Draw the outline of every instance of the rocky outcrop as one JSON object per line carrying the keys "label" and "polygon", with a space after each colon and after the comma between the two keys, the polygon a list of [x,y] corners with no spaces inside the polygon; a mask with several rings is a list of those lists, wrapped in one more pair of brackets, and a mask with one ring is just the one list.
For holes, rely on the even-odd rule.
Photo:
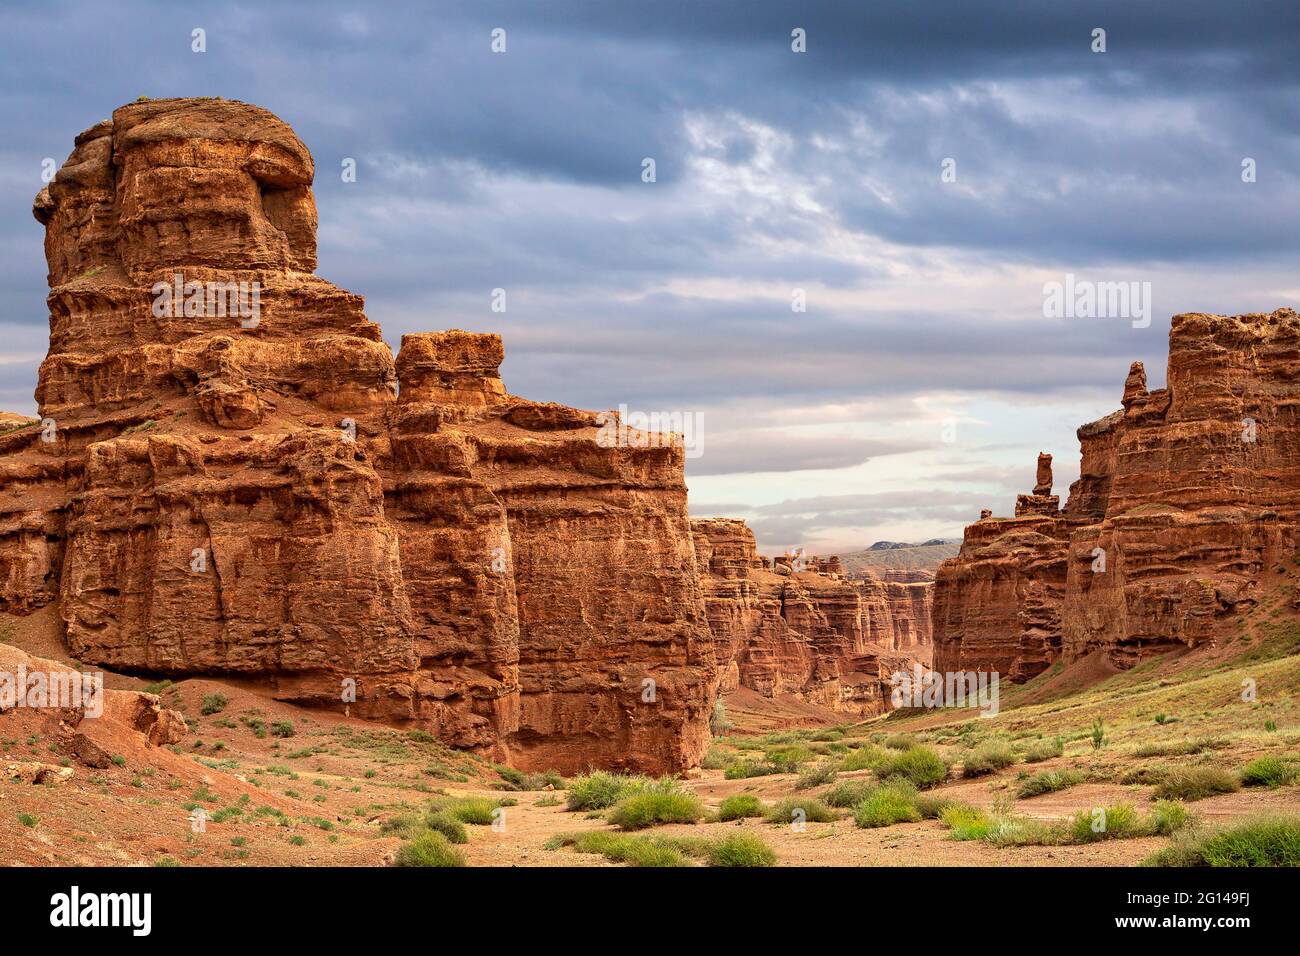
{"label": "rocky outcrop", "polygon": [[753,533],[742,521],[727,519],[696,519],[691,522],[709,624],[716,638],[724,693],[744,687],[770,698],[787,695],[847,714],[869,717],[889,708],[889,678],[893,671],[910,668],[914,661],[930,662],[930,582],[887,582],[871,573],[853,580],[840,576],[837,560],[809,558],[802,565],[789,555],[767,562],[757,554]]}
{"label": "rocky outcrop", "polygon": [[1063,511],[1057,511],[1040,487],[1018,500],[1014,519],[984,518],[967,528],[961,554],[939,568],[935,600],[935,668],[970,668],[998,670],[1016,680],[1027,678],[1058,657],[1071,661],[1100,650],[1118,666],[1130,666],[1154,653],[1207,644],[1235,631],[1238,613],[1258,602],[1261,572],[1296,547],[1300,508],[1300,388],[1293,369],[1300,350],[1300,318],[1290,309],[1231,317],[1182,314],[1172,318],[1166,388],[1148,391],[1144,366],[1134,362],[1125,381],[1121,409],[1078,430],[1081,452],[1080,476]]}
{"label": "rocky outcrop", "polygon": [[46,229],[51,337],[36,393],[42,421],[0,433],[0,610],[18,614],[57,604],[69,650],[82,661],[130,672],[164,675],[234,675],[265,680],[281,699],[429,729],[445,741],[527,768],[677,770],[696,764],[704,749],[718,674],[687,519],[681,443],[599,441],[596,414],[512,397],[498,376],[504,350],[498,336],[456,331],[406,335],[396,361],[357,296],[316,277],[313,159],[289,127],[265,110],[235,101],[150,100],[125,106],[78,137],[72,154],[33,207]]}

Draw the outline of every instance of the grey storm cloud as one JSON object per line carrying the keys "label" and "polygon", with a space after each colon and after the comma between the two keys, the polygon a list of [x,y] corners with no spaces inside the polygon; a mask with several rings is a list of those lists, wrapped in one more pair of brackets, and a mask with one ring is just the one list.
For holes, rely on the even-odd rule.
{"label": "grey storm cloud", "polygon": [[[1144,359],[1154,383],[1161,379],[1169,314],[1186,309],[1239,312],[1293,304],[1300,180],[1300,76],[1294,56],[1300,9],[1292,0],[1086,3],[730,0],[394,2],[380,9],[349,2],[119,2],[110,17],[89,0],[7,9],[0,41],[0,359],[0,403],[28,412],[47,333],[41,227],[29,215],[44,158],[64,159],[77,133],[138,96],[217,95],[257,102],[288,120],[316,156],[321,275],[367,297],[367,310],[394,346],[405,331],[458,327],[504,334],[507,383],[515,393],[592,408],[811,407],[938,391],[1059,399],[1082,392],[1118,395],[1129,360]],[[1043,319],[1035,302],[1043,271],[1156,280],[1152,327]],[[769,442],[710,432],[695,475],[848,467],[886,452],[864,440]],[[878,499],[854,507],[761,515],[771,532],[792,522],[870,523],[874,517],[977,508],[977,500],[887,505]],[[343,158],[357,159],[359,180],[345,185],[338,174]],[[509,312],[489,312],[490,291],[508,289]],[[955,189],[939,183],[942,159],[956,159]],[[791,313],[791,289],[808,288],[808,312]],[[1107,29],[1107,53],[1089,52],[1091,29]],[[790,52],[791,28],[807,30],[808,53]],[[641,183],[641,160],[655,157],[659,182]],[[490,52],[489,32],[507,30],[507,53]],[[193,28],[207,30],[207,53],[189,51]],[[1257,182],[1241,182],[1244,157],[1257,162]],[[996,290],[967,294],[975,279]]]}

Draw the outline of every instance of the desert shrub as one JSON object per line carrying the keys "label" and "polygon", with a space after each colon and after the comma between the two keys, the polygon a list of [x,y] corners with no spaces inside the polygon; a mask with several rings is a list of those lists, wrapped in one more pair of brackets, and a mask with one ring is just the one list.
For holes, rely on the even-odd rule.
{"label": "desert shrub", "polygon": [[939,819],[944,810],[955,802],[951,798],[935,794],[922,793],[917,795],[916,804],[923,819]]}
{"label": "desert shrub", "polygon": [[1144,861],[1146,865],[1165,866],[1206,866],[1225,867],[1248,866],[1271,867],[1300,866],[1300,819],[1293,817],[1258,818],[1214,833],[1185,832],[1177,836],[1170,846]]}
{"label": "desert shrub", "polygon": [[734,795],[724,799],[720,805],[718,813],[719,820],[723,822],[746,818],[764,816],[766,811],[763,803],[758,797],[751,795]]}
{"label": "desert shrub", "polygon": [[1032,763],[1040,762],[1061,756],[1064,750],[1064,740],[1059,736],[1051,740],[1037,740],[1028,744],[1024,757],[1025,762]]}
{"label": "desert shrub", "polygon": [[563,778],[559,772],[554,770],[549,770],[542,773],[536,772],[525,772],[512,768],[498,765],[495,769],[505,782],[496,788],[514,791],[537,791],[544,790],[549,787],[558,790],[564,787]]}
{"label": "desert shrub", "polygon": [[566,798],[568,810],[596,810],[605,809],[632,795],[645,789],[650,782],[647,777],[625,776],[602,771],[596,771],[590,774],[577,777],[569,783]]}
{"label": "desert shrub", "polygon": [[963,759],[963,777],[974,777],[990,774],[1012,765],[1015,761],[1015,757],[1008,743],[998,740],[991,740],[980,744]]}
{"label": "desert shrub", "polygon": [[1223,749],[1229,745],[1229,741],[1222,738],[1201,738],[1194,740],[1185,740],[1148,744],[1140,746],[1135,750],[1135,755],[1141,758],[1194,755],[1202,753],[1208,750]]}
{"label": "desert shrub", "polygon": [[1068,835],[1061,825],[1028,818],[996,815],[991,818],[989,826],[984,838],[985,842],[995,847],[1038,846],[1051,846],[1067,842]]}
{"label": "desert shrub", "polygon": [[201,703],[201,715],[206,716],[220,712],[228,705],[228,699],[224,694],[218,693],[203,696]]}
{"label": "desert shrub", "polygon": [[726,768],[723,776],[727,779],[745,779],[753,777],[772,775],[784,772],[780,767],[764,760],[745,760],[735,762]]}
{"label": "desert shrub", "polygon": [[441,812],[462,823],[474,825],[491,825],[495,819],[495,812],[501,805],[499,801],[478,797],[467,797],[435,801],[431,806],[435,813]]}
{"label": "desert shrub", "polygon": [[795,784],[795,789],[804,790],[828,784],[834,781],[837,775],[838,767],[838,761],[832,759],[820,761],[811,766],[805,768],[801,771]]}
{"label": "desert shrub", "polygon": [[1069,831],[1073,843],[1087,843],[1110,839],[1122,839],[1142,835],[1145,831],[1144,823],[1137,811],[1131,804],[1119,804],[1113,806],[1080,811],[1071,821]]}
{"label": "desert shrub", "polygon": [[934,750],[923,746],[915,746],[895,756],[877,768],[876,772],[881,778],[900,777],[906,779],[919,789],[927,789],[941,783],[947,777],[948,766]]}
{"label": "desert shrub", "polygon": [[274,721],[271,726],[271,733],[273,737],[280,738],[288,738],[294,736],[296,732],[293,722],[288,720]]}
{"label": "desert shrub", "polygon": [[1154,786],[1160,784],[1169,774],[1169,769],[1162,765],[1144,765],[1127,770],[1120,778],[1120,783],[1127,785],[1147,785]]}
{"label": "desert shrub", "polygon": [[761,838],[750,834],[734,834],[716,841],[710,848],[706,859],[710,866],[721,867],[757,867],[774,865],[776,861],[776,854]]}
{"label": "desert shrub", "polygon": [[1275,756],[1265,756],[1250,762],[1241,770],[1241,784],[1247,787],[1265,786],[1271,788],[1276,788],[1291,783],[1297,776],[1296,768],[1285,763]]}
{"label": "desert shrub", "polygon": [[424,820],[417,813],[401,813],[383,822],[380,828],[381,833],[387,835],[396,835],[405,838],[412,838],[425,828]]}
{"label": "desert shrub", "polygon": [[1086,778],[1082,772],[1071,770],[1047,771],[1034,774],[1021,782],[1017,795],[1021,798],[1028,798],[1051,792],[1056,792],[1081,783]]}
{"label": "desert shrub", "polygon": [[464,858],[447,840],[441,833],[426,829],[412,840],[402,845],[397,852],[393,865],[401,867],[457,867],[465,865]]}
{"label": "desert shrub", "polygon": [[1162,800],[1154,804],[1148,822],[1148,828],[1152,833],[1160,835],[1170,835],[1189,826],[1193,817],[1182,802]]}
{"label": "desert shrub", "polygon": [[771,807],[765,817],[765,821],[772,824],[789,824],[795,821],[799,812],[802,811],[802,819],[807,822],[828,822],[837,818],[835,812],[818,799],[810,797],[790,797],[782,800]]}
{"label": "desert shrub", "polygon": [[446,811],[436,811],[428,814],[423,822],[428,828],[440,833],[452,844],[468,844],[468,837],[465,827],[461,821]]}
{"label": "desert shrub", "polygon": [[711,747],[701,762],[702,769],[726,769],[732,762],[732,758],[728,753],[717,747]]}
{"label": "desert shrub", "polygon": [[917,822],[923,818],[916,804],[916,789],[907,783],[899,781],[879,786],[853,809],[854,820],[857,826],[865,828],[874,828],[892,825],[901,822]]}
{"label": "desert shrub", "polygon": [[1183,800],[1189,802],[1206,798],[1221,793],[1233,792],[1239,789],[1239,782],[1233,775],[1219,768],[1211,767],[1193,767],[1171,770],[1156,787],[1155,794],[1158,798]]}
{"label": "desert shrub", "polygon": [[985,811],[969,805],[957,803],[950,803],[940,812],[939,820],[950,829],[949,838],[958,841],[982,840],[987,837],[993,825],[993,820]]}
{"label": "desert shrub", "polygon": [[843,809],[855,806],[863,800],[875,789],[877,785],[865,780],[851,780],[841,781],[822,795],[823,801],[829,806]]}
{"label": "desert shrub", "polygon": [[766,761],[775,767],[778,773],[795,772],[803,764],[811,760],[814,756],[813,752],[807,747],[802,745],[794,745],[774,748],[767,751]]}
{"label": "desert shrub", "polygon": [[855,750],[848,754],[844,759],[840,768],[842,772],[848,772],[862,770],[873,770],[884,762],[889,760],[891,755],[876,746],[868,745]]}
{"label": "desert shrub", "polygon": [[908,750],[918,745],[914,735],[903,733],[888,736],[883,742],[884,746],[891,749],[902,750]]}
{"label": "desert shrub", "polygon": [[1093,722],[1090,734],[1092,747],[1095,749],[1101,749],[1106,741],[1103,722],[1101,717],[1096,717]]}
{"label": "desert shrub", "polygon": [[697,795],[685,792],[661,792],[647,791],[624,799],[614,806],[609,815],[610,822],[624,830],[635,830],[666,823],[696,823],[705,813],[705,808]]}

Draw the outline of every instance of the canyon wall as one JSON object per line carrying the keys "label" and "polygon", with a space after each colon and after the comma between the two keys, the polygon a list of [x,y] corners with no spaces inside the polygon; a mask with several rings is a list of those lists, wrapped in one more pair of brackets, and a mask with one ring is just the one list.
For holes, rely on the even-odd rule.
{"label": "canyon wall", "polygon": [[1134,362],[1126,379],[1120,410],[1078,429],[1082,465],[1064,510],[1050,493],[1050,458],[1033,494],[1019,496],[1014,518],[984,517],[967,528],[960,555],[944,563],[937,574],[934,614],[935,668],[997,670],[1014,680],[1028,679],[1059,658],[1069,662],[1099,650],[1121,668],[1172,649],[1201,646],[1236,632],[1238,614],[1258,601],[1263,571],[1296,550],[1300,517],[1300,378],[1300,317],[1288,308],[1271,313],[1234,316],[1187,314],[1172,319],[1166,388],[1148,391],[1143,365]]}
{"label": "canyon wall", "polygon": [[691,524],[701,576],[707,617],[716,639],[724,693],[744,686],[768,698],[787,695],[853,716],[870,716],[889,710],[890,673],[912,667],[913,660],[929,664],[931,584],[927,581],[891,582],[870,574],[851,580],[840,575],[835,560],[809,559],[809,570],[794,570],[781,559],[768,563],[757,554],[753,533],[742,521],[727,519],[694,519]]}
{"label": "canyon wall", "polygon": [[235,675],[263,680],[282,699],[428,729],[445,741],[527,768],[675,771],[694,765],[703,753],[719,674],[686,511],[683,447],[630,432],[630,441],[601,442],[595,413],[511,397],[498,376],[504,349],[498,336],[455,331],[405,335],[396,360],[357,296],[317,277],[312,157],[290,128],[265,110],[238,102],[193,98],[132,103],[77,137],[72,154],[34,203],[49,266],[50,347],[36,388],[41,422],[0,430],[0,610],[18,615],[56,604],[69,651],[85,663],[149,675]]}

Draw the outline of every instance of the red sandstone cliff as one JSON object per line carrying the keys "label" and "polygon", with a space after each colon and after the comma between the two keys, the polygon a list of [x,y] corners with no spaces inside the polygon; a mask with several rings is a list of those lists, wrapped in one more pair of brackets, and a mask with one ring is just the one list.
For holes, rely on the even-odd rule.
{"label": "red sandstone cliff", "polygon": [[832,561],[812,561],[817,570],[793,571],[779,559],[770,565],[757,554],[753,533],[741,520],[699,519],[692,521],[708,619],[717,640],[724,692],[746,687],[768,697],[792,695],[810,703],[856,716],[874,715],[889,709],[889,677],[895,670],[910,668],[914,659],[929,664],[931,584],[888,582],[870,574],[858,579],[840,578]]}
{"label": "red sandstone cliff", "polygon": [[[69,650],[84,662],[136,673],[261,677],[284,699],[429,728],[445,741],[529,768],[581,769],[591,765],[661,772],[695,765],[704,748],[718,674],[686,514],[682,448],[599,443],[595,414],[509,396],[497,373],[503,354],[499,337],[455,331],[404,336],[396,361],[357,297],[316,276],[313,158],[287,125],[260,107],[222,100],[160,100],[130,104],[77,137],[74,151],[33,207],[46,232],[51,336],[36,392],[43,423],[0,432],[0,610],[18,614],[57,604]],[[257,290],[257,313],[223,294],[240,283]]]}
{"label": "red sandstone cliff", "polygon": [[960,556],[942,564],[937,577],[934,613],[935,668],[997,670],[1018,681],[1032,676],[1060,656],[1069,662],[1100,649],[1119,666],[1131,666],[1150,654],[1211,642],[1234,631],[1237,612],[1257,602],[1261,571],[1296,548],[1300,518],[1300,385],[1294,372],[1300,352],[1300,317],[1288,308],[1271,313],[1236,316],[1185,314],[1172,319],[1166,388],[1148,392],[1142,364],[1134,363],[1125,382],[1122,409],[1077,430],[1082,450],[1080,476],[1063,511],[1050,495],[1050,462],[1033,495],[1020,495],[1015,518],[984,518],[967,528]]}

